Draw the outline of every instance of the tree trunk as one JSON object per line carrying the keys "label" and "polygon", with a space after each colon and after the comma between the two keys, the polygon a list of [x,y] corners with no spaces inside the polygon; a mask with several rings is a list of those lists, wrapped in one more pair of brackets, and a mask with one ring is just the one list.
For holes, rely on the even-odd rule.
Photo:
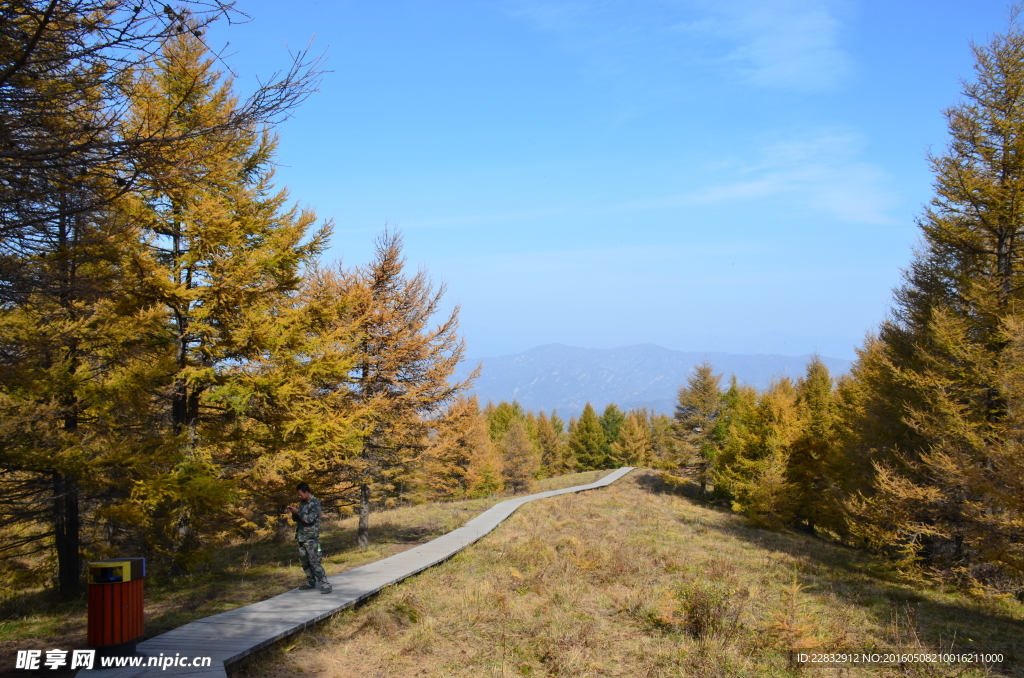
{"label": "tree trunk", "polygon": [[367,548],[369,541],[369,510],[370,493],[368,484],[361,484],[360,489],[359,523],[357,535],[357,545],[361,548]]}
{"label": "tree trunk", "polygon": [[[73,479],[54,470],[53,475],[53,518],[54,542],[58,567],[58,582],[60,594],[67,599],[79,596],[81,563],[79,552],[79,540],[80,524],[78,487]],[[78,238],[78,219],[65,216],[59,220],[57,236],[59,245],[58,268],[60,275],[59,302],[70,320],[76,320],[75,295],[77,286],[75,276],[76,272],[74,247]],[[61,398],[63,413],[62,429],[73,436],[77,436],[79,403],[73,386],[69,386]],[[79,364],[79,347],[77,337],[68,337],[66,346],[69,376],[76,375]],[[62,213],[66,207],[65,200],[61,199]]]}
{"label": "tree trunk", "polygon": [[188,573],[191,568],[193,555],[200,549],[200,538],[195,526],[195,516],[191,507],[185,506],[180,510],[177,521],[175,538],[173,544],[172,560],[169,570],[171,576],[180,576]]}
{"label": "tree trunk", "polygon": [[81,563],[79,553],[79,532],[80,528],[78,488],[73,480],[55,472],[53,476],[53,500],[55,547],[57,555],[59,591],[64,598],[73,598],[80,594],[80,579]]}

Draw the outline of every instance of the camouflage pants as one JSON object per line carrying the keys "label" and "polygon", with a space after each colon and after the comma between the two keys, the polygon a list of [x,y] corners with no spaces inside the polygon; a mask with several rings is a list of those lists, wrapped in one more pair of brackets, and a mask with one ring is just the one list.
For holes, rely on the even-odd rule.
{"label": "camouflage pants", "polygon": [[314,586],[317,581],[321,582],[321,587],[329,587],[324,569],[321,564],[321,557],[317,550],[318,541],[299,541],[298,544],[299,555],[302,568],[307,578],[307,582],[310,586]]}

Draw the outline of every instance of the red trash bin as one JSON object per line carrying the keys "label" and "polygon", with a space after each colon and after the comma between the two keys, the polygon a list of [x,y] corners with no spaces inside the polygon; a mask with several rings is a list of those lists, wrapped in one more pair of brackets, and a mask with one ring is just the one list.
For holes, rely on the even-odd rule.
{"label": "red trash bin", "polygon": [[87,645],[96,648],[99,656],[127,656],[135,654],[136,644],[143,634],[144,625],[143,608],[143,583],[145,574],[145,558],[122,558],[88,563],[88,618]]}

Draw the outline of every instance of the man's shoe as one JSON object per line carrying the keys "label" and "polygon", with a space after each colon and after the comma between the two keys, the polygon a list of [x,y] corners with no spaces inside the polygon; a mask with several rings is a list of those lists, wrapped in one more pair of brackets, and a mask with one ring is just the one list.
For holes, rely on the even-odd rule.
{"label": "man's shoe", "polygon": [[325,588],[321,588],[321,594],[327,594],[332,593],[333,589],[331,586],[329,586]]}
{"label": "man's shoe", "polygon": [[311,585],[307,583],[298,587],[299,589],[300,590],[304,591],[308,590],[312,590],[316,588],[315,585]]}

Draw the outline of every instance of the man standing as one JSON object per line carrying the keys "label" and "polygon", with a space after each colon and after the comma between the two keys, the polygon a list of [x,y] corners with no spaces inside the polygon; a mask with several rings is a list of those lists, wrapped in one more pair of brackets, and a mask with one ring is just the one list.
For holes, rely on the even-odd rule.
{"label": "man standing", "polygon": [[332,586],[327,580],[321,561],[319,550],[319,528],[322,509],[319,500],[313,496],[307,483],[302,482],[297,485],[297,494],[301,501],[298,507],[288,507],[293,519],[297,524],[296,533],[301,564],[308,582],[299,588],[303,590],[315,589],[319,581],[322,594],[332,593]]}

